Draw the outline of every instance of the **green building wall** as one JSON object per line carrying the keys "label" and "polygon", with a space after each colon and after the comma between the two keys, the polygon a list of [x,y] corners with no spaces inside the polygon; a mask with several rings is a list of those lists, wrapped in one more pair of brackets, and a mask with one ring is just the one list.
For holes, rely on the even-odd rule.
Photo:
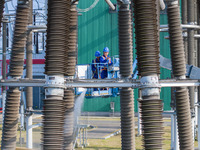
{"label": "green building wall", "polygon": [[[110,56],[118,55],[118,18],[117,13],[109,13],[109,8],[104,0],[100,0],[96,7],[92,9],[87,12],[81,13],[78,20],[79,21],[78,52],[78,64],[86,64],[91,63],[92,59],[94,59],[94,53],[98,50],[102,52],[104,47],[109,47],[110,51]],[[120,111],[120,97],[111,97],[109,98],[99,98],[85,99],[83,109],[83,111],[88,112],[107,112],[111,111],[110,106],[110,102],[115,102],[115,111]],[[164,39],[164,36],[168,35],[168,33],[161,33],[160,40],[160,45],[161,54],[165,57],[170,58],[169,40]],[[164,110],[170,110],[171,92],[170,88],[162,88],[161,93],[161,98],[164,103]],[[94,0],[90,1],[80,1],[78,7],[78,8],[83,9],[87,8],[93,4]],[[170,78],[170,71],[165,69],[161,69],[161,79]],[[161,24],[167,24],[167,17],[164,13],[161,17]],[[137,89],[133,91],[135,91],[135,110],[137,113]],[[135,39],[133,39],[133,46],[134,60],[136,55],[135,44]],[[116,0],[112,0],[113,3],[116,3]]]}

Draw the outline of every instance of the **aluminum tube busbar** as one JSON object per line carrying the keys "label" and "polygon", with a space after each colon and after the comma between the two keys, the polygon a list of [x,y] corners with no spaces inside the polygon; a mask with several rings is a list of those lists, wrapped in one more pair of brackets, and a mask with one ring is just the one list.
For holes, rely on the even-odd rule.
{"label": "aluminum tube busbar", "polygon": [[109,5],[112,10],[115,10],[116,9],[112,2],[109,0],[105,0],[108,5]]}
{"label": "aluminum tube busbar", "polygon": [[164,10],[166,6],[165,5],[164,0],[160,0],[160,6],[161,10]]}

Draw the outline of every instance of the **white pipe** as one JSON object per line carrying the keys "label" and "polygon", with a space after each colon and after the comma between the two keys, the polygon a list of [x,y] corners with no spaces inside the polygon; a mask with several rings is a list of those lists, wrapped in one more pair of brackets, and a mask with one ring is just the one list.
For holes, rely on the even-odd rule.
{"label": "white pipe", "polygon": [[116,9],[112,2],[109,0],[105,0],[108,5],[109,5],[112,10],[115,10]]}
{"label": "white pipe", "polygon": [[195,117],[193,117],[191,118],[192,124],[191,122],[192,126],[192,130],[193,140],[194,143],[194,139],[195,127]]}
{"label": "white pipe", "polygon": [[[2,92],[2,105],[4,106],[2,107],[3,109],[2,109],[2,116],[3,116],[3,118],[4,118],[4,113],[5,113],[5,102],[6,102],[6,90],[3,90],[3,92]],[[4,120],[4,119],[3,120]]]}
{"label": "white pipe", "polygon": [[33,29],[32,32],[36,32],[34,33],[38,32],[42,33],[46,33],[46,29]]}
{"label": "white pipe", "polygon": [[141,121],[140,112],[139,102],[137,100],[138,106],[138,136],[142,135]]}
{"label": "white pipe", "polygon": [[198,105],[198,149],[200,149],[200,105]]}
{"label": "white pipe", "polygon": [[174,133],[175,135],[174,128],[174,122],[175,122],[174,118],[174,114],[172,114],[171,117],[171,150],[174,149]]}
{"label": "white pipe", "polygon": [[24,130],[24,105],[22,101],[20,104],[20,120],[21,126],[20,124],[22,130],[23,128]]}
{"label": "white pipe", "polygon": [[177,117],[178,116],[174,115],[174,150],[179,150],[179,140],[178,131],[177,126],[178,128],[177,121]]}
{"label": "white pipe", "polygon": [[32,115],[27,115],[26,118],[26,148],[31,149],[32,149]]}
{"label": "white pipe", "polygon": [[194,131],[194,137],[196,137],[196,133],[198,124],[198,114],[197,116],[198,112],[198,104],[197,106],[198,102],[198,91],[196,87],[195,89],[195,98],[194,96],[195,104],[195,131],[194,129],[195,133]]}
{"label": "white pipe", "polygon": [[165,9],[165,5],[164,0],[160,0],[160,6],[161,10],[164,10]]}

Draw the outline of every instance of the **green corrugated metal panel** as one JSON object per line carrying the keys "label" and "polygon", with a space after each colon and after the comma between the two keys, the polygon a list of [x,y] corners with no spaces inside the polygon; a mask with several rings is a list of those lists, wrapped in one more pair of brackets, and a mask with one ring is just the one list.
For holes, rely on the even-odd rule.
{"label": "green corrugated metal panel", "polygon": [[[114,102],[115,104],[115,112],[119,112],[120,110],[120,97],[112,97],[108,98],[97,98],[85,99],[83,109],[83,111],[88,112],[107,112],[111,111],[110,104],[110,102]],[[137,113],[138,108],[137,110],[137,105],[135,100],[135,110]],[[135,91],[137,91],[136,89]]]}
{"label": "green corrugated metal panel", "polygon": [[[118,22],[117,13],[110,14],[108,5],[106,4],[104,0],[100,0],[95,8],[79,16],[79,29],[78,52],[78,64],[84,64],[91,63],[92,59],[94,59],[94,55],[95,51],[99,50],[102,52],[104,47],[110,47],[110,56],[118,55]],[[115,102],[115,111],[120,111],[120,104],[119,97],[115,98],[105,98],[85,99],[83,111],[110,111],[110,101]],[[161,54],[166,57],[170,59],[169,41],[163,38],[168,34],[166,33],[161,33]],[[165,104],[164,107],[165,111],[170,109],[170,88],[166,88],[162,90],[161,95],[161,99],[163,99]],[[87,8],[94,2],[92,1],[80,1],[78,7],[82,9]],[[161,69],[162,75],[161,73],[161,78],[166,78],[170,77],[170,71],[165,69]],[[167,19],[166,15],[161,15],[161,24],[167,24]],[[135,111],[137,111],[137,94],[137,90],[135,90]],[[136,52],[134,47],[134,59]],[[112,1],[116,3],[116,0]],[[135,43],[135,40],[132,42]],[[135,44],[132,46],[135,47]]]}
{"label": "green corrugated metal panel", "polygon": [[[118,54],[118,39],[117,18],[117,13],[111,14],[109,12],[109,8],[105,1],[104,0],[100,0],[99,2],[94,9],[82,14],[79,18],[79,40],[78,45],[79,43],[79,48],[78,55],[79,53],[78,62],[80,64],[90,63],[94,57],[94,52],[98,50],[102,52],[104,47],[108,46],[110,49],[110,55],[112,56]],[[91,1],[80,1],[78,7],[81,8],[87,8],[95,1],[93,0]]]}
{"label": "green corrugated metal panel", "polygon": [[[160,37],[160,54],[165,57],[168,58],[170,58],[170,47],[169,40],[164,38],[164,37],[169,35],[168,32],[161,32]],[[162,88],[161,91],[161,99],[163,100],[164,104],[164,110],[170,110],[171,94],[171,88]],[[170,71],[166,69],[161,68],[161,79],[171,78],[171,71]],[[163,15],[165,14],[161,15],[160,23],[163,24],[168,24],[167,17],[167,15]]]}

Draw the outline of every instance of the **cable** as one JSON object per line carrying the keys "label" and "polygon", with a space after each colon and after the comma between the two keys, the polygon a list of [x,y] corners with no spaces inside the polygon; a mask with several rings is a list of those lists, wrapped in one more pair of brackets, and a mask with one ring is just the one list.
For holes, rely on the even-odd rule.
{"label": "cable", "polygon": [[87,12],[92,9],[98,4],[99,0],[95,0],[91,6],[87,8],[83,9],[77,8],[78,12]]}
{"label": "cable", "polygon": [[37,2],[38,8],[39,10],[40,8],[40,6],[38,0],[35,0],[36,4]]}

